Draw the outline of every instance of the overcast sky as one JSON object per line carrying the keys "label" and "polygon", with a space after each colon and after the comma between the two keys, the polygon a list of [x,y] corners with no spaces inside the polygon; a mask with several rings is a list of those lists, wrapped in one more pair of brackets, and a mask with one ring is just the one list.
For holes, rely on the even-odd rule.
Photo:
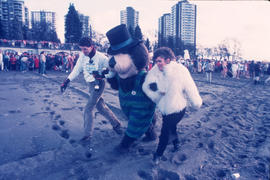
{"label": "overcast sky", "polygon": [[[270,2],[262,0],[252,1],[233,0],[229,1],[222,0],[224,1],[215,0],[205,1],[206,0],[194,1],[192,0],[189,2],[197,5],[197,44],[202,46],[211,47],[216,46],[227,38],[235,39],[240,42],[243,56],[249,59],[270,60]],[[25,0],[26,5],[30,11],[39,10],[53,11],[56,12],[56,22],[58,35],[62,42],[64,41],[64,16],[68,11],[69,3],[74,3],[76,10],[85,15],[90,16],[94,29],[99,32],[105,34],[108,30],[117,25],[120,24],[120,10],[124,10],[127,6],[131,6],[137,11],[139,11],[139,24],[144,34],[154,33],[155,29],[157,32],[158,24],[158,18],[162,16],[165,13],[171,13],[171,7],[179,1],[172,0],[47,0],[43,1],[31,0]]]}

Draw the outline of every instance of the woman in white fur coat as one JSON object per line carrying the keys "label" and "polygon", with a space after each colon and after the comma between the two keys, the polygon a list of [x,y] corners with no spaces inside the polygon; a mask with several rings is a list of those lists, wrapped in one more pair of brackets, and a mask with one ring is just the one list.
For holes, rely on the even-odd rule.
{"label": "woman in white fur coat", "polygon": [[173,140],[174,149],[176,152],[179,148],[179,142],[177,134],[177,125],[183,117],[185,113],[186,108],[189,101],[195,107],[199,108],[202,104],[202,100],[200,96],[197,88],[187,68],[181,64],[175,63],[175,56],[171,49],[166,47],[161,47],[154,52],[153,59],[156,65],[149,71],[146,77],[145,81],[143,85],[143,90],[150,99],[155,102],[157,106],[162,114],[163,122],[159,139],[159,143],[153,159],[156,164],[163,154],[169,141],[169,139]]}

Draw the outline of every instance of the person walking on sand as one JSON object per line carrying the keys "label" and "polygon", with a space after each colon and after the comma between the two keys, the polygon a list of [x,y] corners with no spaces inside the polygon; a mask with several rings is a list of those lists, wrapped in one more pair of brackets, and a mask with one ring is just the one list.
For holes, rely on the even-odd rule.
{"label": "person walking on sand", "polygon": [[214,66],[212,62],[208,59],[206,62],[205,69],[207,82],[212,83],[212,73],[214,69]]}
{"label": "person walking on sand", "polygon": [[179,150],[179,141],[177,133],[177,125],[181,120],[185,114],[187,103],[188,98],[194,106],[199,108],[202,104],[202,100],[200,96],[197,88],[187,68],[181,64],[175,63],[175,56],[171,49],[166,47],[161,47],[154,52],[153,58],[156,65],[149,71],[146,77],[145,81],[143,85],[143,89],[146,94],[152,101],[156,103],[158,108],[162,114],[162,126],[158,146],[154,154],[153,159],[154,163],[158,163],[164,152],[171,138],[173,143],[175,151]]}
{"label": "person walking on sand", "polygon": [[96,50],[94,46],[91,38],[85,37],[79,41],[79,45],[82,51],[78,60],[74,68],[67,78],[61,86],[61,91],[64,92],[70,82],[76,78],[83,71],[85,81],[88,83],[89,89],[89,98],[84,110],[84,135],[80,142],[90,142],[92,137],[93,127],[93,110],[95,106],[103,116],[104,115],[110,122],[113,128],[116,133],[121,135],[122,133],[121,123],[120,122],[113,113],[106,105],[102,96],[105,87],[105,83],[104,79],[105,77],[103,69],[108,67],[108,60],[106,56]]}

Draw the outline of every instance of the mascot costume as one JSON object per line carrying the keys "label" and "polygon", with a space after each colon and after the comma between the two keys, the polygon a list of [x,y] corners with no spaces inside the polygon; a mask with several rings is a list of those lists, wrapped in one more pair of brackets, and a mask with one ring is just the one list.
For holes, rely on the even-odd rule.
{"label": "mascot costume", "polygon": [[128,119],[128,125],[124,136],[120,144],[115,148],[119,152],[127,152],[134,141],[140,138],[144,134],[146,135],[145,140],[155,140],[156,136],[154,132],[155,112],[155,105],[145,94],[142,90],[142,85],[144,81],[146,74],[145,68],[147,67],[149,60],[148,52],[142,41],[131,38],[126,26],[123,24],[113,28],[106,33],[106,35],[110,43],[110,46],[107,53],[112,56],[109,61],[110,71],[114,72],[114,76],[107,79],[112,88],[119,91],[119,101],[122,110]]}

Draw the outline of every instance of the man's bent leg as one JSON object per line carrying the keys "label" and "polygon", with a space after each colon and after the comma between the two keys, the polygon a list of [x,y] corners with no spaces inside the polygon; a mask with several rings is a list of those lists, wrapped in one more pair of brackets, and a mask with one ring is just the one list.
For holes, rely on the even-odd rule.
{"label": "man's bent leg", "polygon": [[103,98],[101,97],[97,103],[97,108],[100,113],[109,120],[113,128],[121,126],[121,123],[120,122],[115,115],[108,107],[105,103]]}
{"label": "man's bent leg", "polygon": [[84,133],[85,137],[90,137],[92,136],[93,128],[93,110],[97,103],[103,91],[104,90],[101,90],[95,91],[94,86],[95,86],[95,82],[90,82],[89,85],[89,98],[87,103],[85,107],[84,114]]}
{"label": "man's bent leg", "polygon": [[[104,117],[108,119],[111,124],[113,128],[116,132],[117,134],[121,134],[123,133],[121,128],[121,124],[120,122],[115,115],[108,107],[105,103],[103,98],[101,96],[97,102],[97,104],[96,106],[98,110]],[[103,92],[105,87],[105,81],[100,81],[99,86],[100,91]]]}

